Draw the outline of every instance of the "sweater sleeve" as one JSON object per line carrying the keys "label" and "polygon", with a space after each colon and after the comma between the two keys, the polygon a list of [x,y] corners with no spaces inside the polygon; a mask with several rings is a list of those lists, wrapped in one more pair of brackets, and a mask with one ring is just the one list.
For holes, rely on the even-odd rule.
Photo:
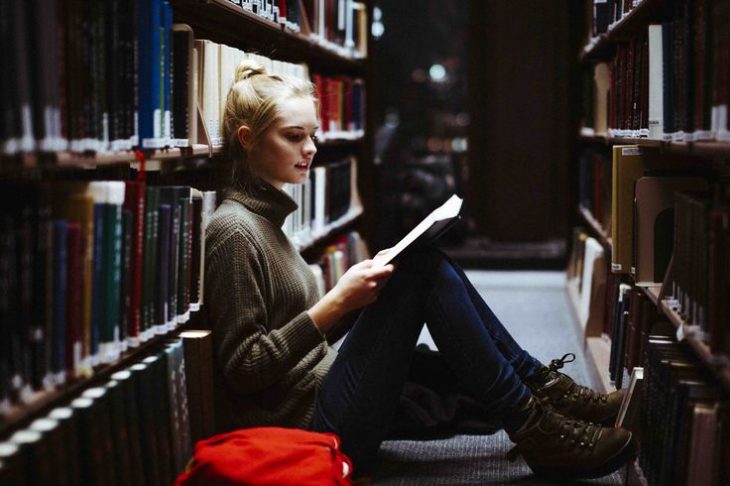
{"label": "sweater sleeve", "polygon": [[278,328],[272,329],[268,318],[269,312],[265,298],[266,277],[262,267],[262,258],[256,245],[240,231],[235,231],[217,244],[206,256],[205,283],[205,301],[213,332],[216,356],[228,386],[235,392],[244,394],[258,392],[278,382],[308,353],[323,342],[324,337],[305,309]]}

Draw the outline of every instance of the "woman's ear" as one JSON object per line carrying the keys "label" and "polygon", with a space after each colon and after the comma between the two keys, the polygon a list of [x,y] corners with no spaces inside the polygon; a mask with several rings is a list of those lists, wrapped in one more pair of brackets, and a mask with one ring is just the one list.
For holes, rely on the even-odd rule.
{"label": "woman's ear", "polygon": [[237,133],[237,137],[239,142],[244,149],[249,149],[252,143],[251,136],[251,129],[247,125],[243,125],[239,127]]}

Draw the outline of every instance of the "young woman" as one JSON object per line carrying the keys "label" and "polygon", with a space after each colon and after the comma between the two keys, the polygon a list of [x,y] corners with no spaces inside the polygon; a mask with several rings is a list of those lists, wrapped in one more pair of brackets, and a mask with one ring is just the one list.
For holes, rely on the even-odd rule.
{"label": "young woman", "polygon": [[[267,74],[261,66],[247,62],[238,67],[226,104],[222,129],[234,170],[228,194],[213,216],[207,229],[205,302],[214,338],[216,364],[223,382],[217,403],[229,427],[278,425],[338,433],[358,475],[371,475],[379,446],[384,439],[408,374],[417,340],[424,321],[459,386],[482,403],[489,414],[500,419],[516,446],[511,455],[521,454],[535,473],[564,479],[601,476],[618,468],[634,454],[631,432],[598,426],[616,417],[622,393],[603,395],[578,385],[557,370],[563,365],[560,359],[547,368],[520,347],[477,293],[461,270],[435,249],[422,249],[401,258],[396,266],[374,267],[370,259],[352,266],[329,293],[320,296],[312,272],[280,228],[285,218],[297,206],[282,190],[283,185],[305,182],[316,151],[317,103],[311,83]],[[327,345],[326,334],[344,317],[359,309],[359,315],[338,353]]]}

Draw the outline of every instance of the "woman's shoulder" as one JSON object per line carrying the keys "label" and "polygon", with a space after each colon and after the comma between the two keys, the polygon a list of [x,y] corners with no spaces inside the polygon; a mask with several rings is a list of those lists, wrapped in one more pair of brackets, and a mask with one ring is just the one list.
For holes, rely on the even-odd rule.
{"label": "woman's shoulder", "polygon": [[254,214],[244,206],[237,202],[230,199],[225,199],[212,215],[206,227],[206,244],[210,245],[230,239],[232,235],[243,235],[246,239],[255,240],[254,236],[257,234],[258,221]]}

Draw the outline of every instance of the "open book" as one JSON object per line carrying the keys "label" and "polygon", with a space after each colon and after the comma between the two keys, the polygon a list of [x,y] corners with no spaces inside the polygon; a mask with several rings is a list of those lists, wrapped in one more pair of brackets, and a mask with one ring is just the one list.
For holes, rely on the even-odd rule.
{"label": "open book", "polygon": [[459,218],[463,200],[456,195],[452,195],[448,200],[439,207],[435,209],[385,254],[373,258],[374,266],[383,266],[389,263],[408,248],[414,244],[429,241],[433,241],[451,227]]}

